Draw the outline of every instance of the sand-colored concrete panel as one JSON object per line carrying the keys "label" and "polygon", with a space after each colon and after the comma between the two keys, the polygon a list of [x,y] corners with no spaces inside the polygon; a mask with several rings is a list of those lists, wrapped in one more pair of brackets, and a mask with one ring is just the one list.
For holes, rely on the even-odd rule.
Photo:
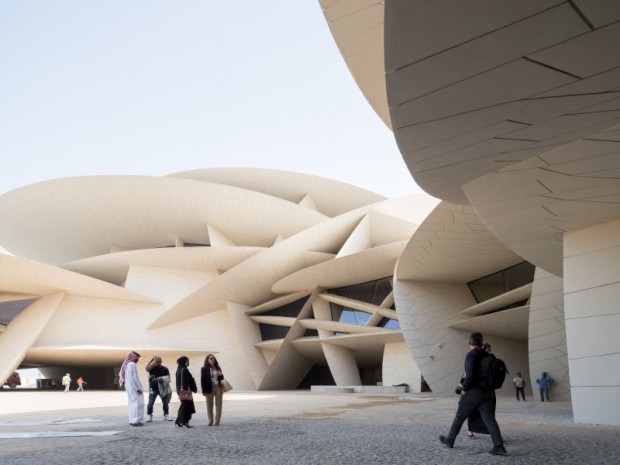
{"label": "sand-colored concrete panel", "polygon": [[[620,311],[609,302],[619,302],[620,279],[615,271],[617,267],[609,257],[614,257],[620,241],[609,232],[620,231],[620,222],[614,221],[607,224],[596,225],[576,232],[566,233],[565,264],[566,273],[571,276],[571,292],[566,295],[566,333],[568,344],[568,357],[571,370],[571,380],[574,376],[581,384],[572,386],[574,415],[576,421],[605,423],[610,422],[618,424],[618,419],[609,413],[617,398],[619,387],[616,370],[602,369],[600,359],[615,361],[620,353],[620,343],[618,337],[618,329],[620,325]],[[588,248],[580,245],[590,237],[591,244]],[[593,363],[582,363],[590,359]]]}
{"label": "sand-colored concrete panel", "polygon": [[322,345],[328,365],[337,386],[353,386],[362,385],[361,380],[354,355],[350,349],[332,345],[333,344],[324,344]]}
{"label": "sand-colored concrete panel", "polygon": [[613,315],[618,313],[618,303],[616,299],[620,293],[620,282],[611,284],[600,287],[596,287],[577,292],[570,293],[565,295],[566,309],[566,319],[573,319],[596,316]]}
{"label": "sand-colored concrete panel", "polygon": [[460,312],[464,305],[473,304],[474,300],[466,284],[413,282],[395,279],[394,288],[396,308],[405,341],[422,375],[433,392],[439,396],[453,395],[455,387],[462,373],[464,356],[467,350],[467,332],[449,328],[450,324],[462,319]]}
{"label": "sand-colored concrete panel", "polygon": [[[598,387],[605,386],[615,387],[620,386],[620,371],[614,368],[620,366],[620,353],[613,354],[571,359],[570,364],[572,374],[571,381],[572,387],[577,387],[586,388],[592,386]],[[600,377],[599,374],[605,374]]]}
{"label": "sand-colored concrete panel", "polygon": [[563,334],[565,326],[561,320],[553,318],[555,319],[548,319],[534,323],[535,322],[530,323],[529,330],[529,334],[531,338],[545,337],[549,337],[554,334],[559,332]]}
{"label": "sand-colored concrete panel", "polygon": [[402,251],[406,245],[406,240],[394,243],[383,245],[345,256],[325,261],[292,273],[275,283],[272,288],[274,292],[283,293],[293,292],[316,287],[333,288],[343,287],[359,283],[380,279],[393,275],[395,265]]}
{"label": "sand-colored concrete panel", "polygon": [[406,344],[407,343],[393,343],[385,344],[384,352],[383,356],[382,373],[383,384],[387,386],[396,385],[404,383],[409,385],[410,392],[421,392],[422,386],[422,376]]}
{"label": "sand-colored concrete panel", "polygon": [[566,321],[566,331],[567,337],[570,342],[570,358],[577,358],[608,354],[620,353],[620,338],[618,338],[618,328],[620,324],[620,311],[614,315],[595,316],[588,318],[571,319]]}
{"label": "sand-colored concrete panel", "polygon": [[[0,214],[9,220],[10,228],[4,228],[0,235],[3,246],[17,255],[28,257],[54,264],[58,264],[108,253],[113,244],[130,250],[172,246],[179,236],[187,242],[208,244],[207,223],[216,226],[236,244],[248,246],[270,246],[278,234],[289,237],[328,218],[327,216],[282,199],[245,189],[213,183],[170,177],[114,176],[93,176],[47,181],[11,191],[0,198]],[[27,227],[34,220],[39,228]],[[22,204],[22,209],[10,208],[16,204]]]}
{"label": "sand-colored concrete panel", "polygon": [[[620,282],[620,268],[618,264],[620,261],[620,240],[615,247],[604,248],[584,254],[567,256],[564,260],[565,274],[565,293],[571,293],[580,292],[594,287],[605,286]],[[598,266],[594,268],[588,267],[594,261]],[[581,270],[588,268],[589,273],[583,273]],[[616,231],[620,234],[620,222]]]}
{"label": "sand-colored concrete panel", "polygon": [[256,348],[256,344],[259,344],[262,340],[258,325],[253,322],[246,313],[249,307],[232,302],[228,302],[227,307],[242,351],[249,367],[249,373],[254,383],[254,389],[258,386],[266,374],[268,367],[268,362],[265,357],[265,351]]}
{"label": "sand-colored concrete panel", "polygon": [[64,293],[57,293],[42,297],[33,302],[8,324],[5,331],[0,334],[0,379],[4,380],[8,378],[13,371],[21,364],[29,348],[33,345],[40,334],[42,332],[64,298]]}
{"label": "sand-colored concrete panel", "polygon": [[124,287],[137,293],[148,297],[157,302],[160,302],[165,308],[169,308],[178,302],[218,276],[218,272],[213,272],[190,270],[181,270],[156,267],[136,266],[130,265]]}
{"label": "sand-colored concrete panel", "polygon": [[620,411],[620,388],[608,386],[606,387],[576,387],[572,389],[573,406],[581,407],[573,410],[574,418],[575,422],[608,425],[618,425],[617,411]]}
{"label": "sand-colored concrete panel", "polygon": [[359,223],[349,237],[337,254],[336,258],[340,258],[363,251],[371,247],[370,237],[369,220],[368,216],[365,216]]}
{"label": "sand-colored concrete panel", "polygon": [[564,311],[563,279],[541,269],[537,268],[535,273],[530,304],[529,335],[529,370],[531,375],[530,384],[535,392],[538,388],[536,380],[543,371],[549,372],[551,377],[556,381],[554,388],[556,400],[570,401],[570,382],[567,351],[567,335]]}
{"label": "sand-colored concrete panel", "polygon": [[206,247],[164,248],[117,252],[67,263],[62,268],[114,284],[123,287],[130,266],[141,266],[215,272],[219,273],[227,270],[265,248],[255,247],[214,248]]}
{"label": "sand-colored concrete panel", "polygon": [[209,168],[180,172],[168,175],[171,177],[223,184],[237,187],[273,196],[298,204],[307,196],[311,197],[316,207],[317,211],[329,217],[334,217],[352,210],[387,199],[385,197],[367,190],[341,182],[312,175],[269,169],[247,168]]}

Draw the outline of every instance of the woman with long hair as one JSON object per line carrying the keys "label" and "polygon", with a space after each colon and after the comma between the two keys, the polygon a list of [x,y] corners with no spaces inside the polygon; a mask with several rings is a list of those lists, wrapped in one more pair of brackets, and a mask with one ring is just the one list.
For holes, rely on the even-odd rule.
{"label": "woman with long hair", "polygon": [[[195,381],[188,368],[190,362],[188,357],[182,356],[177,361],[178,367],[176,373],[176,384],[177,394],[180,394],[180,389],[189,390],[195,393],[197,392],[197,387]],[[189,423],[193,414],[196,412],[193,400],[181,400],[180,405],[175,423],[176,426],[182,427],[193,428]]]}
{"label": "woman with long hair", "polygon": [[[220,383],[224,378],[223,373],[217,360],[213,354],[210,354],[205,358],[204,365],[201,370],[201,386],[203,395],[206,396],[207,412],[209,421],[208,426],[219,426],[222,412],[223,394]],[[213,410],[215,400],[215,418]]]}

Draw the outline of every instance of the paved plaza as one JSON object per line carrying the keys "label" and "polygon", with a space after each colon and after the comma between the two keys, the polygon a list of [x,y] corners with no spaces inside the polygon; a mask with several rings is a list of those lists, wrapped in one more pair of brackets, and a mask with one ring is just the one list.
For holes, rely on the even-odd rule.
{"label": "paved plaza", "polygon": [[[197,413],[192,421],[193,429],[175,428],[173,422],[163,422],[160,402],[155,405],[155,421],[143,427],[128,426],[125,392],[95,391],[78,392],[11,391],[3,390],[0,394],[0,463],[13,465],[98,464],[271,464],[477,464],[620,464],[620,427],[574,425],[569,403],[518,402],[512,398],[498,398],[498,419],[505,439],[509,457],[493,457],[486,452],[491,446],[490,437],[481,435],[470,441],[463,429],[453,449],[444,448],[437,440],[438,435],[447,432],[455,411],[457,398],[438,399],[429,394],[381,395],[347,394],[321,394],[304,391],[270,392],[233,392],[226,395],[221,427],[207,427],[205,399],[198,395]],[[175,412],[179,404],[173,401],[170,412]]]}

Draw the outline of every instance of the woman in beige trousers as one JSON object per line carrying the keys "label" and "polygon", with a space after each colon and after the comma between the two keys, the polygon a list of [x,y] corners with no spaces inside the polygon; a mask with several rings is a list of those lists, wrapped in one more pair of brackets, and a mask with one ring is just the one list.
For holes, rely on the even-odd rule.
{"label": "woman in beige trousers", "polygon": [[[204,365],[201,370],[201,382],[202,392],[206,397],[208,419],[209,419],[208,426],[219,426],[221,417],[223,400],[223,393],[220,384],[224,377],[222,371],[216,358],[213,354],[209,354],[205,359]],[[214,403],[215,405],[215,418],[214,415]]]}

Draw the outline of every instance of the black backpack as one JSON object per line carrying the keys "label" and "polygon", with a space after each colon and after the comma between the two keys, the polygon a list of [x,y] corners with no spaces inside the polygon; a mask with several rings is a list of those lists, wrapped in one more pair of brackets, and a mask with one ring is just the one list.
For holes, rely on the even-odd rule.
{"label": "black backpack", "polygon": [[503,361],[492,354],[487,354],[480,360],[480,365],[478,381],[478,386],[487,391],[494,390],[501,388],[504,382],[506,375],[508,372],[506,365]]}

